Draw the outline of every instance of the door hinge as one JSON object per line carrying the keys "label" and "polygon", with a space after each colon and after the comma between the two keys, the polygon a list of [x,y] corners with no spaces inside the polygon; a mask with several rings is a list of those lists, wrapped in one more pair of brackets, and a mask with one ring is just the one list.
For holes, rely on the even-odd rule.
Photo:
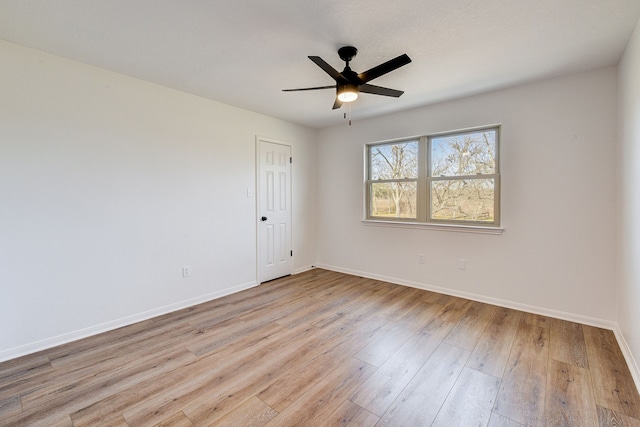
{"label": "door hinge", "polygon": [[293,256],[293,252],[292,249],[290,252],[290,256]]}
{"label": "door hinge", "polygon": [[292,163],[292,157],[290,157],[290,163]]}

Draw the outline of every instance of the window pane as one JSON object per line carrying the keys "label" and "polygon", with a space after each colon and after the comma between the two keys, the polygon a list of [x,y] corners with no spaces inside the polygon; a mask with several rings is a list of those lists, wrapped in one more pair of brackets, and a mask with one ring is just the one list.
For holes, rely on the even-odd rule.
{"label": "window pane", "polygon": [[494,179],[468,179],[466,180],[440,180],[431,182],[431,219],[440,220],[451,220],[485,222],[494,222]]}
{"label": "window pane", "polygon": [[370,146],[371,166],[371,180],[383,180],[413,178],[417,178],[418,174],[418,165],[417,161],[418,153],[418,141],[409,141],[407,142],[379,145]]}
{"label": "window pane", "polygon": [[436,137],[431,140],[431,176],[463,176],[483,174],[495,174],[496,133],[495,129],[477,132],[450,136]]}
{"label": "window pane", "polygon": [[392,183],[372,183],[371,188],[371,205],[370,210],[371,216],[380,217],[411,218],[416,219],[416,194],[417,182],[394,182]]}

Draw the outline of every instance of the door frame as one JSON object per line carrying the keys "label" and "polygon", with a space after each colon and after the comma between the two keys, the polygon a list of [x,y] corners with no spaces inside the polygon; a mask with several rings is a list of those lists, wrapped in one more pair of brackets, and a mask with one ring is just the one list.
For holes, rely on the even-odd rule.
{"label": "door frame", "polygon": [[[261,142],[265,142],[289,147],[292,159],[293,155],[293,148],[291,144],[276,139],[255,135],[255,216],[256,232],[256,284],[261,285],[261,267],[260,263],[261,257],[261,233],[260,231],[261,227],[260,184],[261,175],[260,174],[260,146]],[[291,249],[293,252],[293,237],[294,233],[293,220],[293,167],[291,162],[289,177],[289,182],[291,194],[290,231]],[[294,255],[292,254],[289,274],[294,275]]]}

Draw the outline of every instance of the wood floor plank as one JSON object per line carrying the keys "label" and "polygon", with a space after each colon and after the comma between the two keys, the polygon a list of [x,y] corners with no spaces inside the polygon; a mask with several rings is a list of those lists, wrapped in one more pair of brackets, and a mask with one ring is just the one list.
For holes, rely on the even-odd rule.
{"label": "wood floor plank", "polygon": [[[515,427],[527,425],[640,426],[640,397],[613,332],[455,297],[322,269],[313,269],[198,305],[0,364],[0,426],[156,426],[263,425],[328,426],[405,426],[438,424],[488,425],[492,427]],[[498,389],[490,412],[492,390]]]}
{"label": "wood floor plank", "polygon": [[320,355],[303,360],[298,356],[294,365],[290,364],[286,373],[278,377],[272,376],[275,380],[256,395],[277,411],[281,412],[289,406],[301,395],[305,393],[313,386],[314,380],[335,370],[356,350],[372,339],[374,332],[386,324],[386,319],[378,319],[375,323],[371,322],[366,330],[362,329],[340,329],[340,335],[333,334],[322,339],[322,346],[316,354]]}
{"label": "wood floor plank", "polygon": [[415,334],[354,393],[350,400],[377,416],[381,417],[435,350],[441,342],[446,333],[444,329],[439,334],[435,333],[431,334],[421,331]]}
{"label": "wood floor plank", "polygon": [[[249,396],[254,395],[260,398],[265,398],[261,391],[267,389],[273,384],[284,379],[283,390],[288,390],[299,395],[315,384],[318,378],[326,374],[313,378],[301,386],[293,375],[293,388],[289,388],[286,382],[290,372],[294,372],[297,368],[301,368],[334,351],[339,355],[345,352],[340,349],[341,345],[352,345],[359,346],[358,341],[370,339],[373,331],[385,324],[386,320],[380,319],[367,323],[366,328],[355,331],[350,327],[346,329],[333,325],[334,329],[323,330],[321,335],[297,352],[287,356],[282,352],[260,367],[259,374],[255,373],[249,378],[245,377],[235,377],[220,390],[215,390],[191,401],[185,406],[184,410],[197,425],[212,425],[217,423],[220,418],[232,410]],[[228,389],[234,390],[233,394],[227,393]]]}
{"label": "wood floor plank", "polygon": [[334,413],[355,390],[374,372],[376,368],[354,358],[348,358],[346,362],[328,375],[318,380],[311,389],[269,423],[268,426],[318,426]]}
{"label": "wood floor plank", "polygon": [[504,308],[498,308],[489,322],[472,353],[467,364],[468,367],[499,378],[502,378],[506,366],[508,361],[513,341],[521,316],[521,312],[516,311]]}
{"label": "wood floor plank", "polygon": [[508,418],[494,412],[492,412],[488,427],[523,427],[522,425]]}
{"label": "wood floor plank", "polygon": [[[302,325],[298,327],[277,332],[267,340],[263,341],[258,345],[244,349],[234,354],[230,360],[224,360],[220,357],[216,357],[217,363],[207,372],[202,372],[197,376],[192,376],[185,381],[180,381],[178,386],[167,387],[155,395],[147,398],[142,402],[134,407],[123,412],[124,417],[130,424],[139,425],[147,425],[156,423],[161,419],[163,414],[168,414],[182,409],[189,418],[196,422],[195,417],[188,411],[186,405],[205,393],[210,389],[215,387],[220,395],[227,395],[226,388],[231,383],[231,388],[238,390],[238,384],[243,384],[261,376],[261,369],[267,369],[271,362],[281,366],[277,357],[294,357],[303,340],[311,336],[317,336],[318,330],[310,326]],[[275,358],[272,362],[271,356]]]}
{"label": "wood floor plank", "polygon": [[612,331],[597,328],[583,325],[583,329],[589,362],[590,370],[594,386],[596,404],[633,418],[640,419],[640,397],[631,376],[623,355]]}
{"label": "wood floor plank", "polygon": [[541,315],[533,313],[523,312],[522,311],[521,322],[529,324],[533,326],[537,326],[545,329],[549,329],[550,327],[551,318]]}
{"label": "wood floor plank", "polygon": [[416,332],[420,329],[426,326],[437,313],[437,305],[421,302],[416,305],[401,318],[397,322],[393,322],[383,329],[377,338],[353,356],[374,366],[381,366],[394,353]]}
{"label": "wood floor plank", "polygon": [[[193,326],[188,325],[184,320],[190,316],[192,312],[199,312],[203,309],[186,309],[172,314],[176,316],[165,315],[94,336],[43,351],[49,358],[54,367],[71,366],[76,368],[87,363],[92,364],[99,362],[101,356],[108,360],[115,351],[126,353],[131,346],[144,345],[144,342],[164,341],[169,337],[165,334],[175,334],[176,330],[186,328],[196,330]],[[163,336],[164,340],[157,340],[157,336]]]}
{"label": "wood floor plank", "polygon": [[345,304],[349,301],[346,299],[339,299],[335,301],[320,300],[312,297],[308,297],[304,299],[304,306],[296,310],[290,312],[286,315],[276,320],[278,323],[286,327],[291,328],[302,323],[313,324],[325,313],[332,312],[335,308]]}
{"label": "wood floor plank", "polygon": [[167,372],[184,363],[196,359],[193,355],[183,349],[171,349],[164,352],[152,353],[140,358],[137,365],[123,364],[106,364],[99,369],[81,369],[82,376],[74,376],[64,386],[60,386],[55,383],[32,392],[26,393],[21,395],[22,405],[25,411],[31,410],[36,407],[45,407],[48,402],[55,402],[55,406],[76,402],[74,406],[87,395],[95,390],[104,396],[137,383],[143,379]]}
{"label": "wood floor plank", "polygon": [[398,426],[429,426],[433,422],[463,369],[470,352],[461,348],[443,342],[438,347],[382,417],[378,425],[391,427]]}
{"label": "wood floor plank", "polygon": [[429,333],[436,333],[439,335],[446,331],[445,336],[453,329],[474,303],[472,301],[454,297],[449,297],[447,301],[431,320],[429,323],[422,328],[423,331]]}
{"label": "wood floor plank", "polygon": [[[29,427],[38,427],[42,426],[51,427],[74,427],[69,415],[63,415],[55,419],[43,421],[41,424],[40,422],[33,424],[29,424]],[[113,427],[129,427],[125,422],[120,424],[114,424]]]}
{"label": "wood floor plank", "polygon": [[48,357],[44,354],[37,354],[35,355],[29,355],[10,360],[2,363],[2,368],[0,371],[0,384],[5,387],[9,386],[17,381],[31,378],[52,370],[52,366]]}
{"label": "wood floor plank", "polygon": [[[65,385],[61,385],[43,395],[27,400],[28,396],[22,396],[23,410],[16,418],[10,417],[12,423],[28,425],[35,425],[43,418],[49,418],[56,419],[79,410],[91,404],[95,401],[112,396],[127,388],[135,385],[142,381],[157,378],[183,364],[193,360],[195,356],[183,349],[178,349],[172,353],[165,355],[154,361],[150,360],[144,365],[128,365],[112,377],[106,376],[96,381]],[[25,400],[31,405],[27,407]]]}
{"label": "wood floor plank", "polygon": [[258,397],[277,411],[281,412],[291,405],[302,395],[314,386],[314,380],[319,377],[329,374],[339,367],[344,362],[344,358],[331,352],[321,357],[314,359],[313,363],[305,364],[294,370],[290,370],[283,376],[274,382],[269,386],[257,394]]}
{"label": "wood floor plank", "polygon": [[17,414],[22,411],[21,401],[19,396],[13,396],[15,397],[8,398],[4,400],[0,401],[0,420],[4,419]]}
{"label": "wood floor plank", "polygon": [[216,424],[223,426],[234,427],[257,427],[264,426],[277,416],[278,412],[256,397],[252,397],[239,406],[228,414],[221,418]]}
{"label": "wood floor plank", "polygon": [[479,427],[488,425],[491,414],[491,410],[494,404],[500,381],[500,379],[469,368],[463,368],[463,370],[433,423],[433,427],[444,426],[442,427],[459,426],[477,426]]}
{"label": "wood floor plank", "polygon": [[278,300],[270,302],[252,310],[241,314],[237,317],[243,321],[252,322],[250,321],[264,323],[276,321],[285,317],[293,313],[297,313],[299,310],[307,308],[309,304],[314,304],[317,300],[301,294],[299,295],[290,295],[290,297],[285,300]]}
{"label": "wood floor plank", "polygon": [[626,415],[616,413],[616,412],[606,408],[596,405],[598,418],[598,427],[640,427],[640,420],[626,416]]}
{"label": "wood floor plank", "polygon": [[523,317],[520,322],[516,334],[507,366],[502,381],[494,409],[498,413],[527,426],[543,425],[544,409],[547,372],[548,350],[549,333],[547,328],[537,326],[538,322],[530,322]]}
{"label": "wood floor plank", "polygon": [[561,427],[569,427],[579,425],[597,425],[597,415],[595,402],[593,394],[591,378],[588,370],[552,359],[550,359],[548,370],[545,409],[545,425],[551,425]]}
{"label": "wood floor plank", "polygon": [[240,304],[225,304],[225,305],[218,307],[214,310],[201,312],[201,313],[190,316],[187,320],[188,323],[199,330],[204,331],[218,326],[219,324],[227,322],[247,312],[246,308]]}
{"label": "wood floor plank", "polygon": [[38,398],[38,396],[53,392],[59,388],[54,380],[64,373],[65,383],[70,384],[82,383],[89,379],[94,382],[124,368],[130,360],[135,359],[139,365],[152,358],[177,351],[174,339],[185,340],[184,335],[195,336],[195,332],[192,327],[188,325],[184,328],[178,325],[174,332],[162,335],[163,340],[159,340],[157,334],[154,342],[148,342],[146,334],[141,340],[141,344],[132,340],[129,349],[121,348],[114,349],[111,341],[99,351],[94,346],[83,353],[73,351],[74,357],[82,357],[81,362],[76,364],[64,364],[45,371],[39,371],[40,375],[34,378],[38,381],[30,381],[24,378],[6,386],[0,382],[0,400],[18,394],[25,397],[28,402]]}
{"label": "wood floor plank", "polygon": [[362,282],[363,288],[363,292],[354,297],[346,304],[340,307],[337,313],[326,314],[328,318],[333,315],[340,315],[344,320],[342,321],[361,322],[373,317],[377,317],[377,313],[380,308],[379,297],[374,297],[384,291],[384,289],[377,285],[377,282],[372,280],[366,280]]}
{"label": "wood floor plank", "polygon": [[571,364],[578,367],[584,368],[588,368],[588,360],[582,325],[558,319],[552,319],[550,326],[550,338],[549,357],[555,360]]}
{"label": "wood floor plank", "polygon": [[409,288],[405,291],[397,294],[384,303],[382,308],[376,316],[388,319],[392,321],[398,321],[416,306],[422,302],[422,298],[424,294],[422,290],[414,288]]}
{"label": "wood floor plank", "polygon": [[[304,363],[297,363],[293,369],[289,368],[287,372],[257,394],[260,399],[279,412],[283,411],[311,388],[315,379],[326,375],[344,363],[345,355],[340,351],[335,351],[335,347],[318,357],[303,360]],[[349,343],[348,339],[345,344]]]}
{"label": "wood floor plank", "polygon": [[195,427],[191,421],[184,413],[180,411],[159,423],[154,425],[154,427]]}
{"label": "wood floor plank", "polygon": [[153,325],[143,332],[129,334],[121,340],[111,341],[101,346],[95,345],[82,351],[72,351],[51,360],[53,365],[56,369],[66,369],[76,372],[83,368],[93,369],[97,365],[102,367],[119,360],[134,357],[139,354],[146,355],[167,350],[172,352],[176,343],[185,341],[185,337],[195,337],[198,331],[194,326],[180,322],[176,324],[165,323],[159,326]]}
{"label": "wood floor plank", "polygon": [[380,418],[350,401],[346,400],[341,406],[337,408],[335,412],[330,415],[325,422],[318,427],[333,427],[337,426],[354,427],[374,427]]}
{"label": "wood floor plank", "polygon": [[493,316],[498,307],[478,302],[473,302],[465,314],[447,336],[444,341],[450,344],[472,351],[475,347],[484,331],[489,321]]}
{"label": "wood floor plank", "polygon": [[[190,400],[184,408],[185,413],[198,425],[213,425],[222,417],[251,395],[262,397],[259,393],[280,378],[306,364],[314,364],[317,359],[332,352],[342,356],[346,352],[341,346],[352,346],[356,349],[372,337],[377,330],[386,324],[386,319],[374,319],[361,328],[355,329],[347,325],[335,324],[320,331],[313,341],[303,343],[299,350],[295,352],[281,352],[273,357],[268,357],[268,363],[260,364],[259,370],[255,372],[249,371],[248,375],[234,376],[221,387],[210,391],[206,390]],[[318,378],[314,378],[308,385],[312,385]],[[229,389],[233,389],[235,393],[228,393]],[[294,394],[292,399],[300,396]]]}
{"label": "wood floor plank", "polygon": [[[159,395],[163,396],[191,381],[195,378],[204,381],[208,379],[213,382],[217,375],[222,374],[226,366],[231,363],[234,357],[243,357],[243,352],[252,353],[256,351],[261,351],[271,343],[279,332],[285,332],[285,328],[279,325],[272,324],[264,329],[246,337],[239,343],[240,349],[236,349],[232,347],[225,349],[218,353],[211,353],[184,364],[169,375],[148,379],[132,387],[93,403],[71,414],[74,423],[81,425],[95,425],[108,423],[120,414],[143,403],[151,404],[150,400]],[[167,411],[166,416],[170,415],[180,409],[176,407],[176,411]],[[193,389],[197,385],[191,385],[189,389]]]}

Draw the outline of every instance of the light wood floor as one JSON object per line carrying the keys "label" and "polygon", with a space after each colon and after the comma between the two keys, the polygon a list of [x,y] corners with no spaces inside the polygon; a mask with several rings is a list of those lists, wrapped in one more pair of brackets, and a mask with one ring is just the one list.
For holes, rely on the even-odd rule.
{"label": "light wood floor", "polygon": [[0,364],[0,425],[35,426],[204,426],[208,425],[231,426],[457,426],[640,426],[640,397],[612,332],[587,326],[368,279],[317,269],[154,319]]}

